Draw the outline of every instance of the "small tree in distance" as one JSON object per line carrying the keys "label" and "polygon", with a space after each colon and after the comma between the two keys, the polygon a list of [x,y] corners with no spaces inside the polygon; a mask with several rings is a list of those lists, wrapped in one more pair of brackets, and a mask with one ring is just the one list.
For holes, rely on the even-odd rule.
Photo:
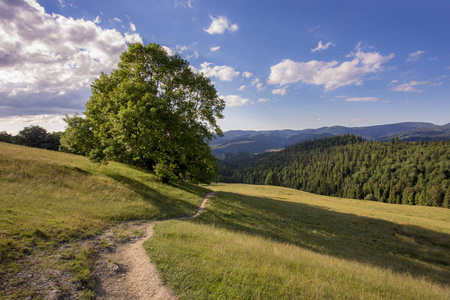
{"label": "small tree in distance", "polygon": [[225,106],[224,101],[218,97],[217,92],[209,79],[202,74],[194,73],[187,62],[177,55],[169,56],[160,45],[152,44],[145,46],[141,44],[130,44],[128,50],[122,54],[118,68],[109,75],[103,74],[91,84],[92,96],[86,105],[85,118],[78,116],[66,117],[67,128],[62,140],[62,146],[69,151],[84,154],[94,161],[118,161],[154,170],[164,183],[172,179],[181,179],[193,182],[209,182],[214,178],[216,171],[216,164],[209,147],[209,143],[215,135],[223,135],[215,120],[223,117],[222,112]]}

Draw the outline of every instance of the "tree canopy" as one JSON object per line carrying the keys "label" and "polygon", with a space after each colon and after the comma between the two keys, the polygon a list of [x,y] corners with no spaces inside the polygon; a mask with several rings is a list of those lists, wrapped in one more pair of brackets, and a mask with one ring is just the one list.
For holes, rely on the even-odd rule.
{"label": "tree canopy", "polygon": [[223,118],[222,112],[225,106],[224,101],[218,97],[217,92],[209,79],[202,74],[193,72],[188,63],[178,55],[168,55],[160,45],[154,44],[145,45],[139,44],[130,44],[128,51],[122,53],[118,68],[109,75],[103,73],[91,85],[92,95],[86,105],[85,117],[66,117],[67,126],[61,145],[71,152],[83,154],[96,161],[117,161],[154,169],[157,175],[164,181],[177,178],[195,182],[209,182],[215,175],[216,167],[215,160],[210,151],[209,142],[217,135],[223,134],[215,119]]}
{"label": "tree canopy", "polygon": [[450,141],[416,142],[404,142],[394,139],[390,142],[365,141],[360,137],[352,135],[345,135],[303,142],[274,153],[259,155],[249,158],[248,154],[243,156],[245,160],[240,160],[236,157],[230,157],[232,163],[227,162],[221,166],[219,181],[254,184],[267,184],[299,189],[309,192],[330,196],[370,200],[390,203],[434,206],[450,208]]}

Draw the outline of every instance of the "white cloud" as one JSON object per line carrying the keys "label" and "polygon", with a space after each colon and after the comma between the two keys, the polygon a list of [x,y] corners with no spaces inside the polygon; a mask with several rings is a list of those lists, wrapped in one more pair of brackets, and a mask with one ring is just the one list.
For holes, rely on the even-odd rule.
{"label": "white cloud", "polygon": [[0,10],[3,16],[0,21],[0,117],[28,114],[38,114],[71,113],[75,110],[83,109],[90,90],[89,85],[102,71],[107,73],[117,66],[121,53],[127,49],[127,42],[142,42],[142,38],[137,34],[122,34],[116,30],[103,29],[91,21],[69,18],[56,14],[49,15],[35,0],[18,0],[13,3],[0,1]]}
{"label": "white cloud", "polygon": [[199,70],[193,66],[191,65],[189,65],[189,69],[193,72],[195,73],[199,73]]}
{"label": "white cloud", "polygon": [[223,34],[227,29],[230,33],[231,32],[237,31],[239,27],[238,24],[231,24],[230,20],[227,17],[223,16],[219,16],[215,19],[212,15],[210,17],[212,21],[208,28],[204,30],[210,34]]}
{"label": "white cloud", "polygon": [[224,65],[222,66],[217,66],[212,63],[206,62],[205,62],[200,65],[201,69],[199,71],[203,73],[205,75],[209,77],[215,77],[222,81],[231,81],[241,73],[237,71],[232,67]]}
{"label": "white cloud", "polygon": [[176,54],[174,50],[171,48],[167,46],[162,45],[161,47],[163,48],[168,55],[172,56]]}
{"label": "white cloud", "polygon": [[131,34],[127,32],[124,34],[125,40],[128,43],[143,43],[142,39],[139,34],[133,33]]}
{"label": "white cloud", "polygon": [[416,88],[417,86],[424,85],[428,84],[428,82],[424,82],[412,81],[411,82],[402,84],[394,87],[391,89],[392,91],[411,92],[421,93],[424,90]]}
{"label": "white cloud", "polygon": [[272,94],[285,95],[286,95],[287,92],[286,87],[281,87],[283,88],[276,89],[272,91]]}
{"label": "white cloud", "polygon": [[43,114],[41,115],[29,115],[17,116],[13,116],[2,118],[0,118],[2,122],[6,122],[17,123],[15,122],[21,123],[40,124],[44,123],[46,124],[63,123],[62,119],[66,116],[65,115],[57,114]]}
{"label": "white cloud", "polygon": [[347,98],[346,101],[351,102],[377,102],[379,99],[376,97],[353,97],[351,98]]}
{"label": "white cloud", "polygon": [[220,96],[219,98],[223,99],[226,103],[226,106],[231,106],[229,107],[236,106],[242,106],[248,103],[249,101],[249,99],[242,98],[241,96],[237,95],[229,95],[225,96]]}
{"label": "white cloud", "polygon": [[267,83],[272,84],[284,85],[301,81],[305,83],[325,86],[325,91],[333,90],[346,85],[358,85],[362,84],[364,76],[370,73],[374,73],[383,70],[382,64],[387,62],[394,57],[394,53],[384,56],[377,52],[362,52],[362,50],[357,48],[357,52],[351,54],[352,60],[340,63],[337,61],[326,62],[313,60],[308,62],[296,62],[289,59],[284,60],[278,64],[271,67],[271,72]]}
{"label": "white cloud", "polygon": [[322,45],[322,41],[319,41],[318,46],[316,48],[312,49],[311,48],[311,52],[313,52],[313,53],[317,51],[320,51],[328,49],[330,46],[334,46],[334,44],[330,42],[328,42],[324,45],[323,43]]}
{"label": "white cloud", "polygon": [[410,54],[407,60],[407,62],[414,62],[418,60],[425,52],[426,51],[419,50]]}
{"label": "white cloud", "polygon": [[247,78],[248,79],[252,77],[254,75],[252,73],[248,72],[244,72],[243,71],[242,76]]}
{"label": "white cloud", "polygon": [[257,101],[260,103],[265,103],[271,100],[268,99],[266,98],[261,98]]}
{"label": "white cloud", "polygon": [[176,52],[182,53],[183,52],[189,49],[189,47],[185,45],[181,46],[177,45],[176,48]]}
{"label": "white cloud", "polygon": [[62,120],[66,115],[56,114],[44,114],[42,115],[31,115],[13,116],[2,118],[0,118],[0,128],[1,128],[11,134],[16,135],[22,128],[27,127],[31,125],[38,125],[46,129],[50,132],[55,131],[62,131],[67,124]]}
{"label": "white cloud", "polygon": [[131,31],[135,32],[136,31],[136,27],[134,23],[130,22],[130,25],[129,23]]}
{"label": "white cloud", "polygon": [[102,21],[101,20],[100,16],[96,15],[98,16],[95,18],[96,19],[92,21],[97,24],[98,24]]}
{"label": "white cloud", "polygon": [[[176,54],[182,55],[184,51],[190,50],[197,44],[195,43],[188,46],[184,45],[180,46],[181,45],[176,45],[176,47],[170,47],[163,45],[162,46],[162,47],[168,54],[172,56]],[[196,59],[199,57],[199,53],[198,51],[194,51],[189,54],[185,53],[184,54],[184,58],[188,60],[195,59]]]}
{"label": "white cloud", "polygon": [[255,78],[251,81],[251,85],[256,87],[258,91],[260,91],[264,90],[263,84],[261,82],[259,78]]}
{"label": "white cloud", "polygon": [[238,90],[240,91],[244,91],[246,87],[247,86],[243,85],[239,87]]}
{"label": "white cloud", "polygon": [[217,47],[211,47],[210,50],[211,52],[215,52],[219,50],[220,48],[220,46],[215,46]]}

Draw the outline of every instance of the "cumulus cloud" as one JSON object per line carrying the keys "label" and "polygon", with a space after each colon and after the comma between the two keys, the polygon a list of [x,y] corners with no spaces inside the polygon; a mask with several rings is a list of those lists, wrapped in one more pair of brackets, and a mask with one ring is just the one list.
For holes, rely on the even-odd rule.
{"label": "cumulus cloud", "polygon": [[94,23],[98,24],[102,21],[101,20],[100,16],[98,16],[94,19],[96,20],[93,20]]}
{"label": "cumulus cloud", "polygon": [[230,20],[227,17],[223,16],[219,16],[215,18],[211,15],[210,17],[212,21],[208,28],[204,29],[207,32],[212,35],[215,34],[223,34],[227,29],[230,33],[231,32],[237,31],[239,27],[238,24],[231,24]]}
{"label": "cumulus cloud", "polygon": [[330,42],[325,43],[327,44],[322,44],[322,41],[319,41],[318,46],[316,48],[312,49],[311,48],[311,52],[313,52],[313,53],[317,51],[320,51],[328,49],[330,46],[334,46],[334,44]]}
{"label": "cumulus cloud", "polygon": [[116,30],[103,29],[91,21],[69,18],[56,14],[49,14],[34,0],[18,0],[11,2],[0,2],[0,9],[2,16],[0,23],[0,118],[12,115],[69,113],[83,108],[90,91],[89,85],[102,71],[107,73],[117,66],[121,53],[127,49],[127,42],[143,42],[139,34],[131,33],[122,34]]}
{"label": "cumulus cloud", "polygon": [[291,83],[302,82],[317,85],[324,85],[326,91],[330,91],[346,85],[358,85],[362,84],[364,76],[371,73],[375,73],[383,70],[382,65],[386,63],[395,56],[394,54],[384,55],[377,52],[363,52],[358,45],[356,53],[348,55],[354,59],[342,62],[335,61],[327,62],[314,60],[307,62],[296,62],[289,59],[285,59],[276,65],[272,66],[268,81],[269,84],[277,84],[283,86]]}
{"label": "cumulus cloud", "polygon": [[425,85],[429,83],[425,81],[424,82],[412,81],[411,82],[402,84],[394,87],[390,90],[394,91],[407,92],[412,92],[419,93],[423,92],[423,89],[416,88],[418,87],[416,86]]}
{"label": "cumulus cloud", "polygon": [[265,103],[271,100],[268,99],[266,98],[261,98],[257,101],[260,103]]}
{"label": "cumulus cloud", "polygon": [[129,23],[131,31],[135,32],[136,31],[136,27],[134,23],[130,22],[130,25]]}
{"label": "cumulus cloud", "polygon": [[426,51],[419,50],[410,54],[407,60],[407,62],[414,62],[418,60],[425,52]]}
{"label": "cumulus cloud", "polygon": [[246,87],[247,86],[243,85],[239,87],[238,90],[240,91],[244,91]]}
{"label": "cumulus cloud", "polygon": [[240,72],[235,70],[233,67],[227,66],[226,65],[220,66],[215,65],[209,62],[205,62],[200,65],[200,68],[202,69],[198,70],[206,76],[211,77],[215,77],[222,81],[232,81],[235,77],[239,76]]}
{"label": "cumulus cloud", "polygon": [[215,46],[217,47],[211,47],[210,50],[211,52],[215,52],[219,50],[220,48],[220,46]]}
{"label": "cumulus cloud", "polygon": [[220,96],[219,98],[223,99],[225,101],[226,105],[231,107],[234,106],[242,106],[248,103],[250,100],[242,97],[238,95],[227,95],[225,96]]}

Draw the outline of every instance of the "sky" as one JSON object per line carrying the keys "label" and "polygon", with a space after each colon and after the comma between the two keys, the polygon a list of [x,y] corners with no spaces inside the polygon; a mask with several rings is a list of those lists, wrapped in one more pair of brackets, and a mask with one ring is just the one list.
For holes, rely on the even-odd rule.
{"label": "sky", "polygon": [[440,125],[450,123],[450,0],[387,0],[367,1],[324,0],[306,1],[229,0],[225,1],[183,0],[0,0],[0,130],[15,134],[26,126],[38,125],[50,131],[64,131],[64,116],[84,112],[91,93],[89,84],[103,72],[108,73],[117,67],[120,56],[129,43],[159,43],[170,54],[178,53],[197,71],[209,77],[226,103],[224,118],[218,122],[223,130],[269,130],[317,128],[338,125],[356,127],[405,122],[429,122]]}

